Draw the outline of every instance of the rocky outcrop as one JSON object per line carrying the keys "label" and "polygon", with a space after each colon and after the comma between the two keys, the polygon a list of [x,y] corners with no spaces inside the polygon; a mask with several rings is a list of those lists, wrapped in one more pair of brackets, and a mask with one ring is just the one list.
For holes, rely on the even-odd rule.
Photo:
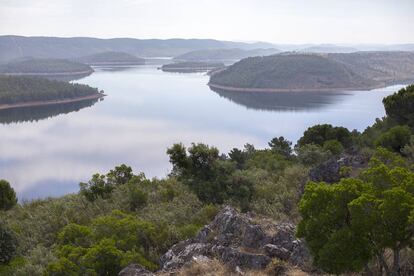
{"label": "rocky outcrop", "polygon": [[118,275],[119,276],[154,276],[156,275],[147,270],[141,266],[136,264],[130,264],[121,271]]}
{"label": "rocky outcrop", "polygon": [[342,176],[341,173],[341,167],[349,167],[353,170],[357,170],[366,167],[369,161],[369,157],[356,153],[352,154],[343,154],[336,158],[332,158],[310,170],[309,177],[311,181],[320,182],[322,181],[328,183],[334,183],[339,182]]}
{"label": "rocky outcrop", "polygon": [[272,258],[277,258],[304,270],[310,270],[310,255],[303,241],[295,237],[295,225],[288,223],[276,223],[260,219],[252,214],[241,214],[231,207],[225,207],[215,218],[212,223],[206,226],[197,234],[195,238],[183,241],[173,246],[160,260],[161,269],[165,271],[169,271],[180,268],[185,265],[189,264],[196,259],[204,258],[213,259],[217,259],[228,266],[237,269],[263,269],[270,263]]}

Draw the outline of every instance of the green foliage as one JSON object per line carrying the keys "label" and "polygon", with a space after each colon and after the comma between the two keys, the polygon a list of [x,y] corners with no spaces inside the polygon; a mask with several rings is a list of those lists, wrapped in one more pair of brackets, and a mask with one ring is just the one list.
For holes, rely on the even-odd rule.
{"label": "green foliage", "polygon": [[10,209],[16,205],[17,201],[16,195],[14,190],[10,185],[10,183],[5,180],[0,180],[0,210],[8,210]]}
{"label": "green foliage", "polygon": [[0,222],[0,264],[8,264],[16,254],[18,243],[17,239],[14,233],[2,222]]}
{"label": "green foliage", "polygon": [[200,200],[211,203],[222,203],[228,196],[228,187],[226,184],[228,176],[235,170],[233,164],[220,159],[218,148],[208,146],[203,144],[193,144],[188,150],[188,155],[185,147],[181,144],[176,144],[174,145],[166,151],[170,157],[170,161],[173,165],[173,174],[178,176],[182,180],[196,193]]}
{"label": "green foliage", "polygon": [[0,66],[0,72],[3,73],[51,73],[49,74],[58,73],[65,73],[88,72],[92,72],[93,70],[90,66],[80,63],[72,61],[61,59],[28,59],[5,64]]}
{"label": "green foliage", "polygon": [[414,134],[410,139],[410,143],[405,146],[402,150],[403,155],[407,157],[413,164],[414,162]]}
{"label": "green foliage", "polygon": [[123,165],[117,166],[107,174],[108,183],[109,182],[115,185],[119,185],[126,184],[133,176],[133,172],[131,167],[125,165],[125,164],[121,164]]}
{"label": "green foliage", "polygon": [[294,90],[303,91],[307,89],[325,89],[348,88],[353,87],[357,88],[371,86],[377,83],[360,76],[349,70],[344,64],[326,56],[310,54],[291,53],[277,55],[250,57],[242,60],[230,66],[221,72],[214,74],[210,77],[210,83],[218,85],[241,88],[264,88]]}
{"label": "green foliage", "polygon": [[313,144],[323,146],[326,141],[332,140],[336,140],[341,143],[344,148],[348,148],[352,145],[353,139],[351,132],[347,129],[343,127],[334,127],[329,124],[323,124],[321,125],[317,125],[310,127],[304,132],[303,136],[299,139],[298,144],[299,147],[309,144]]}
{"label": "green foliage", "polygon": [[325,141],[323,145],[323,149],[324,149],[327,151],[331,152],[332,155],[337,155],[341,154],[344,150],[344,148],[340,142],[336,140],[327,140],[329,141]]}
{"label": "green foliage", "polygon": [[410,85],[404,88],[403,88],[396,93],[387,97],[383,99],[383,102],[387,115],[398,123],[402,125],[408,125],[414,128],[414,85]]}
{"label": "green foliage", "polygon": [[43,101],[67,99],[87,96],[97,94],[98,90],[87,85],[67,83],[67,82],[54,81],[42,78],[13,76],[0,76],[0,104],[11,104],[35,101]]}
{"label": "green foliage", "polygon": [[[298,227],[298,236],[305,238],[314,258],[315,264],[327,272],[336,274],[348,272],[359,272],[371,259],[381,260],[381,265],[393,273],[397,273],[400,265],[398,257],[401,250],[410,246],[413,237],[412,226],[412,215],[414,211],[414,173],[402,167],[389,167],[375,158],[369,167],[362,175],[361,180],[353,179],[342,179],[338,184],[330,185],[323,183],[308,183],[300,205],[300,212],[303,218]],[[394,264],[390,269],[385,262],[384,253],[386,249],[392,250],[394,255]]]}
{"label": "green foliage", "polygon": [[383,147],[393,151],[398,152],[400,153],[403,147],[405,146],[410,142],[411,132],[410,128],[406,126],[396,126],[381,134],[375,141],[375,145],[378,147]]}
{"label": "green foliage", "polygon": [[94,174],[91,180],[90,180],[86,183],[82,182],[78,185],[80,185],[80,190],[81,194],[85,196],[89,201],[93,201],[100,197],[104,199],[105,199],[109,198],[115,186],[111,183],[106,181],[106,175]]}
{"label": "green foliage", "polygon": [[292,147],[291,149],[292,142],[291,142],[287,140],[282,136],[281,136],[277,138],[274,138],[268,143],[271,150],[287,158],[291,156],[292,152]]}
{"label": "green foliage", "polygon": [[302,164],[308,166],[315,166],[322,163],[326,161],[332,156],[331,152],[330,152],[326,150],[321,147],[314,144],[307,144],[305,145],[300,147],[296,147],[295,150],[297,154],[298,161]]}

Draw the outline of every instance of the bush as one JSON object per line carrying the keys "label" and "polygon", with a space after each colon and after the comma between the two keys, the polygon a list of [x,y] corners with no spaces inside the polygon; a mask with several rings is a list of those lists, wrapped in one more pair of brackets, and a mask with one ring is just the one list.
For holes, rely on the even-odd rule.
{"label": "bush", "polygon": [[17,239],[13,232],[2,222],[0,222],[0,264],[8,264],[16,254],[18,243]]}
{"label": "bush", "polygon": [[296,148],[297,157],[300,163],[307,166],[316,166],[328,160],[332,155],[330,152],[317,145],[313,144],[306,144],[306,145],[299,147]]}
{"label": "bush", "polygon": [[5,180],[0,180],[0,210],[8,210],[10,209],[17,204],[17,200],[16,195],[14,190],[10,185],[10,183]]}
{"label": "bush", "polygon": [[351,132],[347,129],[343,127],[334,127],[329,124],[323,124],[321,125],[316,125],[309,128],[304,132],[303,136],[299,139],[298,144],[299,147],[309,144],[313,144],[321,146],[328,140],[336,140],[340,142],[344,148],[348,148],[352,145],[353,139]]}
{"label": "bush", "polygon": [[271,150],[287,158],[291,156],[292,152],[292,147],[291,149],[292,142],[291,142],[287,140],[282,136],[281,136],[277,138],[273,138],[268,144],[270,146]]}
{"label": "bush", "polygon": [[387,115],[398,123],[402,125],[408,125],[412,127],[414,126],[414,85],[410,85],[408,86],[398,91],[398,92],[383,99],[383,102]]}
{"label": "bush", "polygon": [[342,153],[344,149],[344,148],[340,142],[336,140],[329,140],[325,142],[324,141],[323,148],[324,149],[330,152],[334,155],[338,155]]}
{"label": "bush", "polygon": [[98,198],[100,197],[104,199],[105,199],[109,198],[114,188],[113,184],[106,181],[106,175],[94,174],[91,180],[90,180],[86,183],[82,182],[78,185],[80,185],[80,193],[86,197],[90,202],[94,201]]}
{"label": "bush", "polygon": [[383,147],[396,152],[401,153],[402,148],[410,142],[411,132],[409,127],[405,126],[397,126],[392,128],[386,132],[382,134],[376,139],[375,144],[378,147]]}

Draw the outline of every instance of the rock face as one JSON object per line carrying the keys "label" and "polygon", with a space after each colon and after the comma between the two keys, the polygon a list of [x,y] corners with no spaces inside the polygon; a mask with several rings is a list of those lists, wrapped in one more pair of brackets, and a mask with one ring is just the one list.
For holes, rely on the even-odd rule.
{"label": "rock face", "polygon": [[341,179],[341,175],[340,171],[342,167],[346,166],[351,168],[352,170],[359,169],[366,167],[370,158],[359,154],[349,155],[351,154],[343,154],[337,158],[333,158],[321,164],[310,170],[309,177],[311,181],[320,182],[322,181],[328,183],[336,183]]}
{"label": "rock face", "polygon": [[135,264],[130,264],[121,271],[118,275],[119,276],[154,276],[155,274],[145,269],[139,265]]}
{"label": "rock face", "polygon": [[263,269],[269,264],[272,258],[277,258],[283,260],[304,270],[310,270],[310,256],[304,242],[295,238],[295,225],[288,223],[277,223],[266,221],[260,221],[252,215],[241,214],[231,207],[225,207],[222,211],[218,213],[213,222],[202,229],[195,238],[183,241],[173,246],[160,260],[161,269],[165,271],[177,269],[197,259],[204,258],[215,258],[227,265],[233,268],[252,269]]}

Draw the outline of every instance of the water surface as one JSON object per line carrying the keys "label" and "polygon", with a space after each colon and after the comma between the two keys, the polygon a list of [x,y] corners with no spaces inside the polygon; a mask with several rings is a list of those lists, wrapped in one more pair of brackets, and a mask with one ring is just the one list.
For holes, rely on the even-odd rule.
{"label": "water surface", "polygon": [[94,172],[104,173],[115,166],[124,163],[132,166],[135,172],[143,171],[149,177],[164,177],[170,170],[166,149],[174,143],[181,142],[189,146],[191,142],[202,142],[217,146],[220,150],[227,152],[233,147],[241,147],[247,142],[263,148],[271,138],[282,135],[295,142],[307,127],[320,123],[328,123],[362,131],[366,127],[385,114],[381,101],[383,97],[392,93],[402,86],[396,86],[364,92],[360,91],[330,94],[325,93],[261,94],[242,94],[213,91],[207,86],[208,78],[205,74],[190,74],[168,73],[157,70],[158,65],[151,64],[129,68],[97,68],[94,74],[76,81],[103,89],[108,96],[101,102],[69,107],[15,111],[0,114],[0,177],[10,181],[21,199],[55,196],[78,191],[78,182],[87,181]]}

